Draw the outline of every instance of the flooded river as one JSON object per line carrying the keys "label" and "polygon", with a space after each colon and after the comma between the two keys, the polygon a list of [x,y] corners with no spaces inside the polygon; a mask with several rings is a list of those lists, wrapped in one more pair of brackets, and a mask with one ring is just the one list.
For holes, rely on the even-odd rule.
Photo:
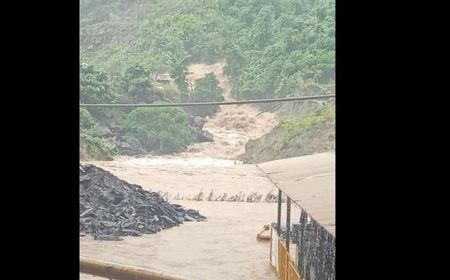
{"label": "flooded river", "polygon": [[[206,122],[205,128],[215,135],[215,141],[210,143],[198,143],[191,146],[185,152],[172,156],[120,157],[110,162],[90,162],[129,182],[140,185],[146,190],[159,192],[171,202],[197,210],[208,219],[204,222],[186,222],[178,227],[168,229],[158,233],[136,237],[125,237],[123,241],[98,241],[89,236],[80,237],[80,256],[144,268],[169,275],[202,280],[228,279],[235,280],[275,280],[276,276],[269,262],[270,243],[266,241],[256,241],[256,234],[266,225],[276,221],[277,203],[265,203],[265,198],[276,194],[276,190],[272,184],[256,166],[243,164],[235,160],[238,155],[244,152],[246,141],[260,137],[270,131],[275,124],[275,116],[271,113],[264,113],[257,116],[258,112],[254,107],[244,106],[222,106],[217,114]],[[194,81],[212,71],[217,77],[224,92],[225,99],[230,101],[230,85],[222,70],[226,62],[222,61],[212,65],[199,64],[190,66],[188,79]],[[84,280],[97,278],[89,275],[80,274],[80,278]],[[298,210],[294,206],[293,220]]]}

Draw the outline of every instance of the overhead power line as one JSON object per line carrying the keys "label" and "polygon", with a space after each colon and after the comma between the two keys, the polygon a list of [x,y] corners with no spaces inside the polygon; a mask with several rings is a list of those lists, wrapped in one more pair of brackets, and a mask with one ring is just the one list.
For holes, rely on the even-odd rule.
{"label": "overhead power line", "polygon": [[155,103],[149,104],[80,104],[80,107],[173,107],[196,106],[224,105],[254,104],[259,103],[286,102],[291,101],[296,101],[316,99],[322,99],[335,98],[335,94],[331,95],[327,95],[307,96],[296,97],[280,98],[271,99],[249,100],[232,101],[222,102],[210,102],[188,103],[173,103],[153,104]]}

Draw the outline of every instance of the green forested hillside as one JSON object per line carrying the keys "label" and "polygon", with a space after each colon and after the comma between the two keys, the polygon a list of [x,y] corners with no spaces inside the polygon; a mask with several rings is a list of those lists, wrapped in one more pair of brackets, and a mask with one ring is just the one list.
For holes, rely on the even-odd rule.
{"label": "green forested hillside", "polygon": [[[81,44],[80,49],[82,61],[108,73],[124,73],[130,65],[141,64],[155,71],[169,70],[166,53],[182,57],[189,56],[189,63],[205,62],[209,64],[225,56],[229,66],[227,70],[233,83],[233,94],[240,99],[264,97],[298,95],[307,90],[311,84],[318,84],[312,88],[318,89],[334,82],[335,15],[334,0],[204,0],[194,0],[180,1],[176,0],[140,1],[108,0],[110,1],[85,1],[91,6],[82,6],[80,19],[83,24],[80,33]],[[139,17],[136,9],[140,2]]]}
{"label": "green forested hillside", "polygon": [[[126,0],[80,0],[80,103],[137,103],[194,101],[195,102],[220,100],[220,90],[210,76],[191,89],[185,81],[187,66],[191,63],[213,63],[225,57],[228,65],[225,70],[232,83],[232,95],[238,99],[251,99],[320,94],[334,92],[335,60],[335,17],[334,0]],[[99,147],[104,134],[115,138],[97,151],[128,151],[130,145],[141,151],[147,146],[133,138],[132,131],[127,127],[132,109],[119,109],[109,110],[89,108],[80,113],[82,133],[95,138],[80,137],[86,143],[95,143]],[[163,86],[155,84],[149,77],[152,73],[169,72],[175,84]],[[155,134],[148,141],[155,143],[166,135]],[[175,128],[183,121],[177,117],[172,122]],[[200,115],[212,114],[214,110],[206,112],[195,112]],[[179,139],[173,139],[174,143],[184,143]]]}

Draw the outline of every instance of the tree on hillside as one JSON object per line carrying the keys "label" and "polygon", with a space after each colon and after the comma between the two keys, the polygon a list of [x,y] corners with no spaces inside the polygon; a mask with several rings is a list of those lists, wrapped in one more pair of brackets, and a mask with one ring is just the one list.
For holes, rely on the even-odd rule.
{"label": "tree on hillside", "polygon": [[186,114],[179,108],[137,108],[130,113],[127,118],[126,125],[127,131],[138,139],[139,139],[145,148],[163,153],[168,153],[181,150],[185,146],[191,143],[195,139],[191,131],[186,125]]}
{"label": "tree on hillside", "polygon": [[79,122],[80,131],[88,129],[92,127],[96,124],[94,119],[91,115],[86,109],[82,108],[80,108],[79,111]]}
{"label": "tree on hillside", "polygon": [[[117,100],[118,96],[115,92],[108,78],[108,74],[95,70],[93,66],[83,63],[80,66],[80,103],[90,103],[94,104],[109,103],[113,103]],[[104,108],[89,108],[88,110],[91,115],[98,121],[103,122],[109,119],[107,114]]]}
{"label": "tree on hillside", "polygon": [[[223,92],[219,86],[216,77],[213,73],[208,73],[205,77],[200,79],[196,81],[193,93],[192,94],[192,102],[219,102],[224,101]],[[185,108],[189,113],[193,115],[205,117],[206,115],[210,116],[216,112],[219,106],[195,106],[197,107]]]}
{"label": "tree on hillside", "polygon": [[108,103],[113,102],[117,99],[117,95],[113,91],[108,79],[108,77],[106,73],[95,70],[93,66],[83,63],[80,66],[80,103]]}
{"label": "tree on hillside", "polygon": [[151,96],[151,84],[149,75],[149,71],[141,65],[135,65],[128,68],[122,78],[121,83],[122,88],[125,92],[131,98],[133,102],[146,102],[153,103],[156,99]]}
{"label": "tree on hillside", "polygon": [[169,67],[169,71],[172,79],[174,79],[175,83],[179,89],[180,90],[184,92],[188,91],[188,85],[186,81],[187,68],[188,64],[188,60],[190,57],[190,55],[183,55],[179,53],[165,53],[166,61],[167,66]]}

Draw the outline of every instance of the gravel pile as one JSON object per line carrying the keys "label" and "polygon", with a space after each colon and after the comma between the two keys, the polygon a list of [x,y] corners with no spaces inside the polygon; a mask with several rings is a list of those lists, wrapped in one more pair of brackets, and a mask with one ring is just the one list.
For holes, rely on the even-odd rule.
{"label": "gravel pile", "polygon": [[177,226],[185,221],[203,221],[207,219],[197,211],[192,209],[186,209],[177,204],[171,204],[162,198],[158,193],[145,191],[139,185],[129,184],[106,171],[93,165],[80,166],[80,233],[91,234],[95,239],[102,240],[121,240],[120,236],[139,236],[143,234],[152,234],[171,227]]}

